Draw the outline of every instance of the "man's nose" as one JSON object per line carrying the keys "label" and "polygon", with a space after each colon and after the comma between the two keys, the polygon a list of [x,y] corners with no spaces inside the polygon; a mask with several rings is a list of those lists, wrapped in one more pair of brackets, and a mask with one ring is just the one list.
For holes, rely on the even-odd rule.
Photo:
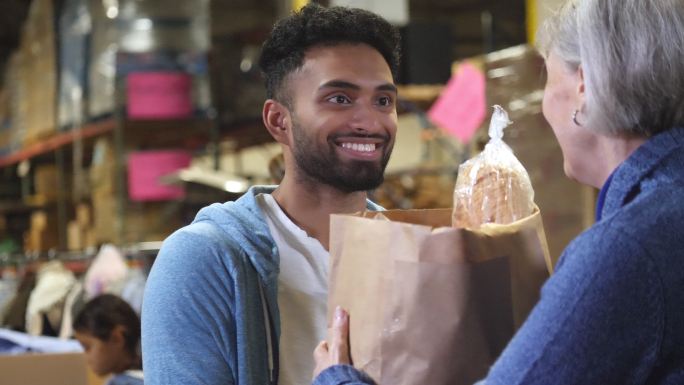
{"label": "man's nose", "polygon": [[352,125],[352,129],[356,132],[375,133],[382,130],[381,115],[374,106],[367,103],[359,103],[355,109],[354,114],[350,123]]}

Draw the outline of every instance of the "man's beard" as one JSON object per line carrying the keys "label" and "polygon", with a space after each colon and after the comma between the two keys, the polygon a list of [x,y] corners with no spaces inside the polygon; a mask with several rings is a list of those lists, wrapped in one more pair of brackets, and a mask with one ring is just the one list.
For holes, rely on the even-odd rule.
{"label": "man's beard", "polygon": [[366,138],[378,138],[383,140],[383,155],[379,161],[344,160],[339,157],[336,149],[337,145],[331,140],[327,141],[323,146],[316,142],[313,136],[307,135],[297,122],[293,120],[293,133],[294,143],[292,150],[298,172],[297,178],[304,178],[327,185],[346,193],[372,190],[380,186],[384,180],[384,171],[389,160],[392,149],[389,136],[370,135],[344,135],[345,138],[353,137]]}

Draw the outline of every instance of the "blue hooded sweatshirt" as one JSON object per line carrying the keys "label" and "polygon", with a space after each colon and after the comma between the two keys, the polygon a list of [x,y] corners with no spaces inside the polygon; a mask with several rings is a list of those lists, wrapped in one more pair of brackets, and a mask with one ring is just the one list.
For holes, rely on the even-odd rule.
{"label": "blue hooded sweatshirt", "polygon": [[[256,196],[262,193],[272,193],[275,187],[252,187],[238,201],[212,205],[200,210],[192,224],[177,231],[165,240],[148,278],[144,298],[142,316],[142,337],[143,363],[146,385],[193,385],[197,384],[228,385],[264,385],[277,383],[280,322],[277,301],[279,254],[264,217],[256,201]],[[368,210],[380,210],[380,207],[368,201]]]}

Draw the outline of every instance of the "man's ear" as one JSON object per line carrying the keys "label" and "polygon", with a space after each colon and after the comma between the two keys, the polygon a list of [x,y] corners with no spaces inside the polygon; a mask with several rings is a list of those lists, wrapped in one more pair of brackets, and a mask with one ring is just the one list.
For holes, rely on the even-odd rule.
{"label": "man's ear", "polygon": [[265,126],[274,139],[278,142],[285,145],[290,145],[291,116],[288,108],[278,101],[271,99],[267,99],[264,104],[262,114],[262,118]]}

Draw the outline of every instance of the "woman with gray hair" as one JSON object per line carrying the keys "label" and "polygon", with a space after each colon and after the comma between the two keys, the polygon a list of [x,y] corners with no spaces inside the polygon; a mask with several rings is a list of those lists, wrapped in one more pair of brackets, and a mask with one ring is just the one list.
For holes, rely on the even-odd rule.
{"label": "woman with gray hair", "polygon": [[[595,224],[575,239],[564,251],[553,275],[544,286],[540,301],[483,381],[486,385],[543,384],[684,384],[684,0],[571,0],[539,31],[540,50],[545,58],[548,76],[542,109],[559,142],[564,158],[564,170],[570,178],[601,189],[597,205]],[[348,319],[343,312],[337,321],[332,344],[320,344],[315,354],[320,372],[315,385],[356,384],[372,383],[362,374],[343,364],[349,362],[346,338]]]}

